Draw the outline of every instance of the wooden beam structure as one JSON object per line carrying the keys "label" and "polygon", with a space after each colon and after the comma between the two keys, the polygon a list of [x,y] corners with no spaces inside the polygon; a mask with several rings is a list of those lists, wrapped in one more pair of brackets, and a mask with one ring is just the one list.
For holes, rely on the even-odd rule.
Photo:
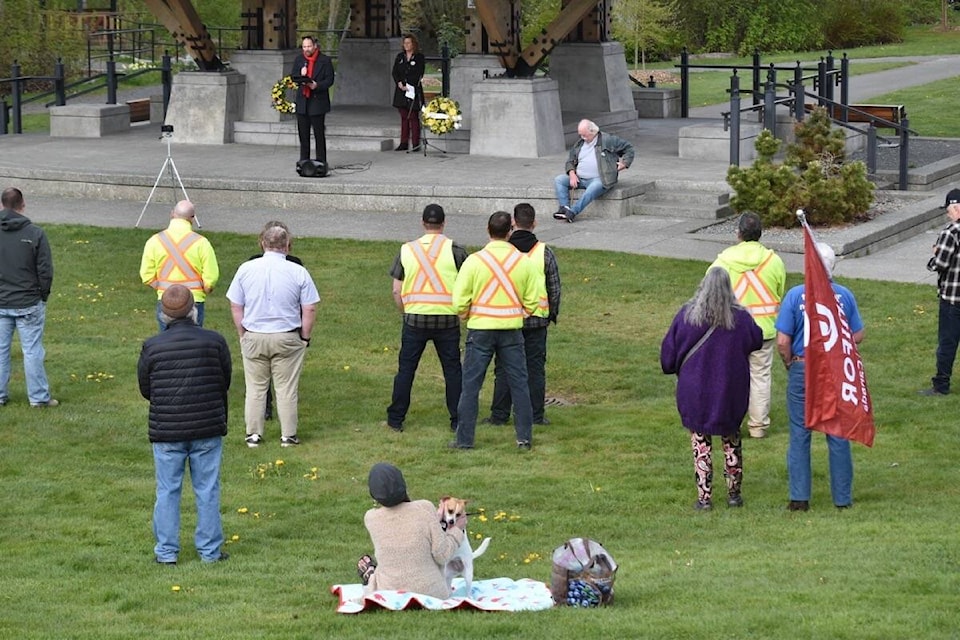
{"label": "wooden beam structure", "polygon": [[243,22],[243,48],[249,50],[283,50],[299,47],[297,32],[297,0],[242,0],[241,15]]}
{"label": "wooden beam structure", "polygon": [[212,40],[205,26],[200,19],[190,0],[144,0],[144,3],[151,12],[171,33],[176,40],[182,44],[193,58],[201,70],[208,71],[221,70],[224,66],[217,54]]}
{"label": "wooden beam structure", "polygon": [[534,75],[538,66],[560,42],[603,42],[609,39],[613,0],[564,0],[560,13],[541,32],[526,49],[520,52],[519,2],[514,0],[475,0],[475,14],[481,25],[476,24],[471,13],[467,13],[467,51],[473,53],[489,53],[499,57],[508,77],[528,77]]}
{"label": "wooden beam structure", "polygon": [[349,38],[392,38],[401,36],[400,11],[400,0],[351,0],[350,5],[351,13],[350,13]]}

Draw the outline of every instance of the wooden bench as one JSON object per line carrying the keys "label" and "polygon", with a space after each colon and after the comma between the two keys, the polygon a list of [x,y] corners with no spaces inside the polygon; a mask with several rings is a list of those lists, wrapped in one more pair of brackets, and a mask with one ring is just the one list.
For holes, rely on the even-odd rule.
{"label": "wooden bench", "polygon": [[126,102],[130,109],[130,123],[141,122],[150,122],[150,107],[151,101],[148,97],[143,99],[131,100]]}
{"label": "wooden bench", "polygon": [[[854,123],[866,123],[873,122],[876,128],[893,128],[888,124],[876,119],[881,119],[890,123],[899,124],[905,115],[905,109],[903,105],[854,104],[850,104],[847,113],[847,122]],[[831,117],[835,120],[842,120],[842,108],[835,104]],[[805,110],[809,112],[818,106],[814,104],[805,104]]]}

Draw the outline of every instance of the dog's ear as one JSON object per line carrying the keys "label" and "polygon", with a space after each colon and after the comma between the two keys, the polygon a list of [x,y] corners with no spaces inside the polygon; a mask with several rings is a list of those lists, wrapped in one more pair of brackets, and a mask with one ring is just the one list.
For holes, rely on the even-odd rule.
{"label": "dog's ear", "polygon": [[439,503],[441,504],[448,500],[452,496],[446,495],[444,496],[443,496],[439,499]]}

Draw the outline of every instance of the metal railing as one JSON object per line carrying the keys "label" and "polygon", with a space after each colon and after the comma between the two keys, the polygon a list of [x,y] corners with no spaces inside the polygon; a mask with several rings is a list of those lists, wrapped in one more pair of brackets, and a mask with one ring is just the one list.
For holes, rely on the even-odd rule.
{"label": "metal railing", "polygon": [[[722,113],[724,120],[724,128],[730,132],[730,164],[736,166],[740,165],[740,127],[743,113],[759,112],[763,127],[776,135],[776,106],[787,107],[795,120],[802,123],[806,110],[806,98],[816,99],[818,106],[826,107],[830,113],[831,121],[839,126],[867,136],[867,169],[870,174],[876,174],[878,140],[877,127],[893,129],[896,133],[899,150],[898,190],[907,190],[909,162],[909,137],[918,133],[909,128],[909,120],[904,109],[898,122],[889,120],[846,103],[846,91],[839,102],[825,97],[820,93],[807,92],[804,88],[804,75],[795,72],[793,83],[779,86],[775,81],[775,73],[769,74],[762,93],[751,90],[742,90],[739,85],[739,77],[735,71],[731,77],[730,92],[730,111]],[[752,94],[754,105],[741,108],[741,94],[745,92]],[[855,126],[849,122],[851,116],[866,123],[866,129]],[[777,96],[776,91],[778,86],[791,92],[785,96]],[[835,113],[841,113],[840,118],[833,117]]]}
{"label": "metal railing", "polygon": [[[753,104],[758,106],[760,98],[763,94],[762,72],[766,69],[768,79],[772,76],[775,83],[778,70],[792,73],[795,83],[798,77],[804,80],[813,80],[813,85],[819,104],[834,100],[834,86],[840,86],[840,103],[846,103],[849,90],[849,61],[845,52],[840,62],[840,68],[836,69],[836,60],[830,50],[826,57],[822,57],[816,67],[804,67],[798,60],[795,66],[779,67],[772,63],[762,67],[760,54],[758,50],[753,51],[751,65],[690,64],[688,51],[685,47],[681,53],[680,64],[674,66],[680,68],[681,82],[681,118],[689,117],[690,69],[730,69],[735,75],[742,70],[750,71],[752,83]],[[806,76],[802,75],[804,71],[816,73]]]}

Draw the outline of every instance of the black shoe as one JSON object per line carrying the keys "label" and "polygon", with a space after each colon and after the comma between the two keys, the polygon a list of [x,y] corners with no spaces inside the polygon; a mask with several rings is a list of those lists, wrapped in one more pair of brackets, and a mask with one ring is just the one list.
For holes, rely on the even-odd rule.
{"label": "black shoe", "polygon": [[712,510],[712,501],[708,500],[704,501],[699,500],[693,504],[693,509],[696,511],[708,511]]}
{"label": "black shoe", "polygon": [[460,445],[457,441],[453,441],[448,443],[447,447],[451,449],[455,449],[466,450],[473,449],[473,445]]}
{"label": "black shoe", "polygon": [[845,504],[847,505],[835,505],[838,510],[844,510],[849,509],[854,505],[850,504]]}
{"label": "black shoe", "polygon": [[562,207],[553,214],[553,218],[560,221],[564,221],[564,222],[568,221],[567,216]]}
{"label": "black shoe", "polygon": [[388,422],[390,421],[384,421],[380,423],[382,427],[383,426],[389,427],[392,431],[400,433],[404,430],[402,425],[395,425]]}
{"label": "black shoe", "polygon": [[517,446],[519,450],[531,450],[532,446],[530,442],[528,441],[518,441]]}
{"label": "black shoe", "polygon": [[494,418],[491,416],[481,420],[481,424],[486,424],[494,426],[503,426],[507,424],[507,420],[499,420]]}
{"label": "black shoe", "polygon": [[546,426],[551,424],[550,420],[545,417],[542,418],[538,420],[533,420],[533,424],[538,425]]}
{"label": "black shoe", "polygon": [[156,564],[170,566],[175,566],[177,565],[177,561],[176,559],[172,560],[162,560],[159,558],[155,558],[155,560]]}
{"label": "black shoe", "polygon": [[219,556],[215,559],[207,561],[205,560],[204,562],[209,564],[219,562],[225,561],[229,559],[229,554],[225,552],[221,552]]}
{"label": "black shoe", "polygon": [[396,147],[395,151],[407,151],[409,147],[408,148],[408,143],[404,142],[402,142]]}
{"label": "black shoe", "polygon": [[727,502],[728,507],[742,507],[744,503],[741,495],[738,493],[729,495]]}
{"label": "black shoe", "polygon": [[946,395],[950,392],[942,391],[938,390],[934,388],[929,388],[918,391],[918,394],[922,396],[941,396]]}
{"label": "black shoe", "polygon": [[787,506],[787,511],[803,511],[805,512],[809,510],[809,501],[804,500],[800,501],[791,500]]}

